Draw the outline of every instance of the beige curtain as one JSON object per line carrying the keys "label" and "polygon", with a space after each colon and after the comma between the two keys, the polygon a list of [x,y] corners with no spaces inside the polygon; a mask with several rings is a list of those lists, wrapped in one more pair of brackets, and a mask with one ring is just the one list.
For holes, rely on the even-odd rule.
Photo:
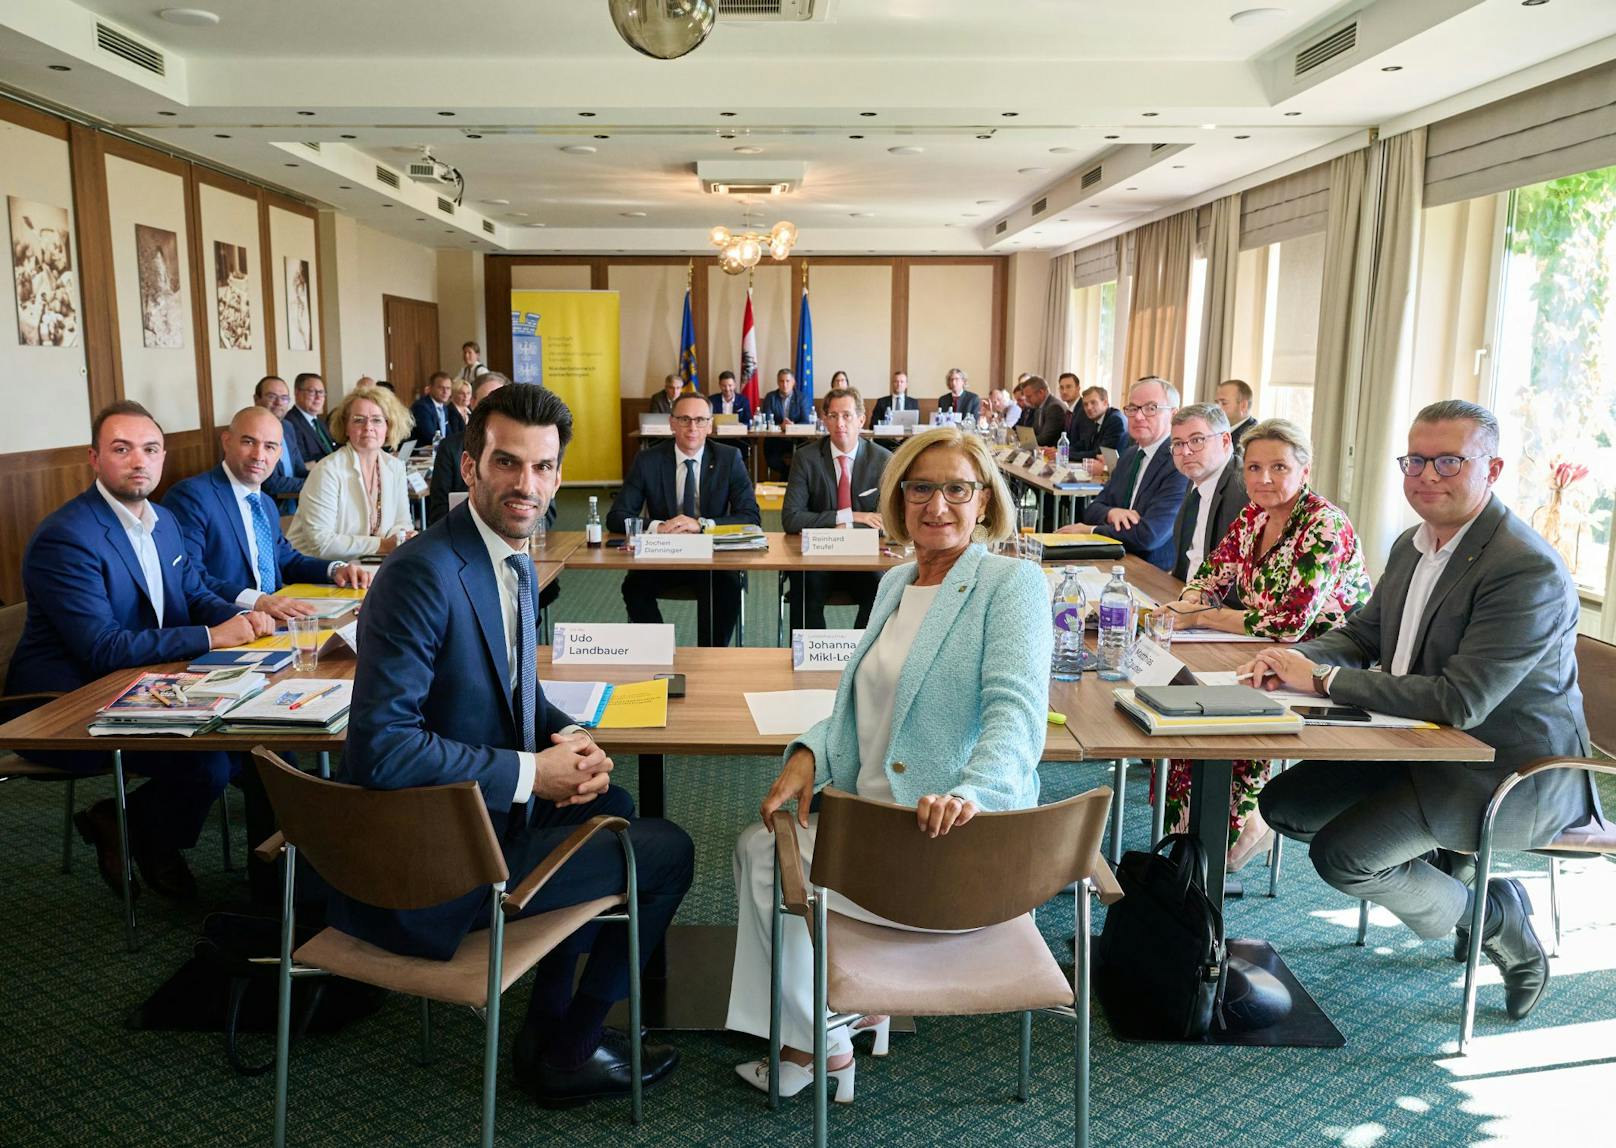
{"label": "beige curtain", "polygon": [[1405,505],[1401,491],[1401,477],[1392,459],[1403,452],[1410,417],[1415,309],[1415,274],[1419,257],[1426,132],[1421,128],[1382,140],[1375,146],[1376,210],[1362,369],[1356,397],[1356,427],[1353,439],[1355,461],[1349,509],[1372,574],[1378,575],[1405,520]]}
{"label": "beige curtain", "polygon": [[1124,370],[1118,382],[1118,394],[1125,393],[1126,386],[1143,375],[1157,375],[1174,383],[1183,391],[1188,298],[1195,239],[1196,212],[1192,209],[1138,228]]}
{"label": "beige curtain", "polygon": [[1361,337],[1361,314],[1356,303],[1362,281],[1358,273],[1365,182],[1370,149],[1364,148],[1336,158],[1330,163],[1329,192],[1315,375],[1312,432],[1314,456],[1310,485],[1327,499],[1345,504],[1350,471],[1346,455],[1348,381]]}
{"label": "beige curtain", "polygon": [[[1200,335],[1198,380],[1194,390],[1196,401],[1213,401],[1218,383],[1232,376],[1236,292],[1236,273],[1239,255],[1239,224],[1241,216],[1241,196],[1238,192],[1210,204],[1210,226],[1202,247],[1207,262],[1203,320]],[[1185,402],[1192,401],[1186,392]]]}
{"label": "beige curtain", "polygon": [[1040,370],[1053,387],[1055,377],[1061,372],[1071,369],[1073,334],[1073,291],[1076,256],[1072,251],[1052,258],[1049,267],[1049,280],[1043,326],[1041,351],[1039,359]]}

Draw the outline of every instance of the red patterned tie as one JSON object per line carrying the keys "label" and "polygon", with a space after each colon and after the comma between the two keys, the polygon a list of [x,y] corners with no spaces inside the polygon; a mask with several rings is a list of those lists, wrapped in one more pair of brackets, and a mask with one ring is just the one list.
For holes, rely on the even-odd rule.
{"label": "red patterned tie", "polygon": [[840,469],[837,487],[837,511],[852,510],[850,472],[850,459],[844,455],[837,457]]}

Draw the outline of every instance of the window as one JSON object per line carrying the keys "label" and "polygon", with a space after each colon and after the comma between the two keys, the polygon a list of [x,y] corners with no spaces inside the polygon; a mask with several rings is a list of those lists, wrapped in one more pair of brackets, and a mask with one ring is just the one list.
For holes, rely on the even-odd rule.
{"label": "window", "polygon": [[[1497,325],[1493,402],[1502,430],[1500,451],[1507,462],[1497,490],[1518,514],[1528,518],[1563,554],[1580,587],[1599,596],[1612,584],[1611,541],[1613,503],[1616,499],[1616,289],[1616,167],[1608,167],[1518,189],[1510,197]],[[1568,469],[1586,467],[1585,475],[1567,483]]]}
{"label": "window", "polygon": [[1207,261],[1206,257],[1196,256],[1192,262],[1190,286],[1187,303],[1186,336],[1184,368],[1180,389],[1186,404],[1195,401],[1215,401],[1214,395],[1197,396],[1200,345],[1204,319]]}
{"label": "window", "polygon": [[1073,371],[1078,374],[1083,386],[1099,385],[1115,393],[1113,385],[1113,359],[1115,336],[1117,282],[1112,281],[1074,289],[1072,293],[1073,323]]}
{"label": "window", "polygon": [[1258,418],[1282,417],[1307,430],[1311,428],[1325,239],[1323,233],[1313,233],[1241,252],[1236,273],[1235,327],[1232,354],[1232,374],[1253,386],[1253,409]]}

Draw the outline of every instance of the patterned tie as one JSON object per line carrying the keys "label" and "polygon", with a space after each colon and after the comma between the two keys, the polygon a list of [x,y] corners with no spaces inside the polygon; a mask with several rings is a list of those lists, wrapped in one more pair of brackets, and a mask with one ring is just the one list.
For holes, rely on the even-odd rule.
{"label": "patterned tie", "polygon": [[266,505],[267,497],[260,492],[248,495],[253,521],[257,553],[257,564],[260,592],[272,595],[279,588],[275,555],[275,542]]}
{"label": "patterned tie", "polygon": [[517,677],[514,704],[521,736],[522,748],[525,752],[537,752],[535,724],[537,693],[535,643],[536,628],[533,589],[533,569],[530,557],[525,553],[509,555],[504,561],[517,573],[518,631],[516,641]]}
{"label": "patterned tie", "polygon": [[840,470],[837,486],[837,511],[852,510],[850,471],[850,459],[844,455],[838,458]]}
{"label": "patterned tie", "polygon": [[680,514],[696,519],[698,515],[697,510],[695,460],[687,458],[684,462],[686,472]]}

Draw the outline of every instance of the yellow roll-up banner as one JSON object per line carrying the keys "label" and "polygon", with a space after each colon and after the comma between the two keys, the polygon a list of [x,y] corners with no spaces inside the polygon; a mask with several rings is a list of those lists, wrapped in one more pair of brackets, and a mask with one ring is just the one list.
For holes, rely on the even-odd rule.
{"label": "yellow roll-up banner", "polygon": [[516,290],[511,293],[514,382],[543,384],[561,397],[572,411],[574,436],[563,461],[562,475],[564,482],[614,482],[622,480],[620,421],[619,294],[614,291],[572,291]]}

